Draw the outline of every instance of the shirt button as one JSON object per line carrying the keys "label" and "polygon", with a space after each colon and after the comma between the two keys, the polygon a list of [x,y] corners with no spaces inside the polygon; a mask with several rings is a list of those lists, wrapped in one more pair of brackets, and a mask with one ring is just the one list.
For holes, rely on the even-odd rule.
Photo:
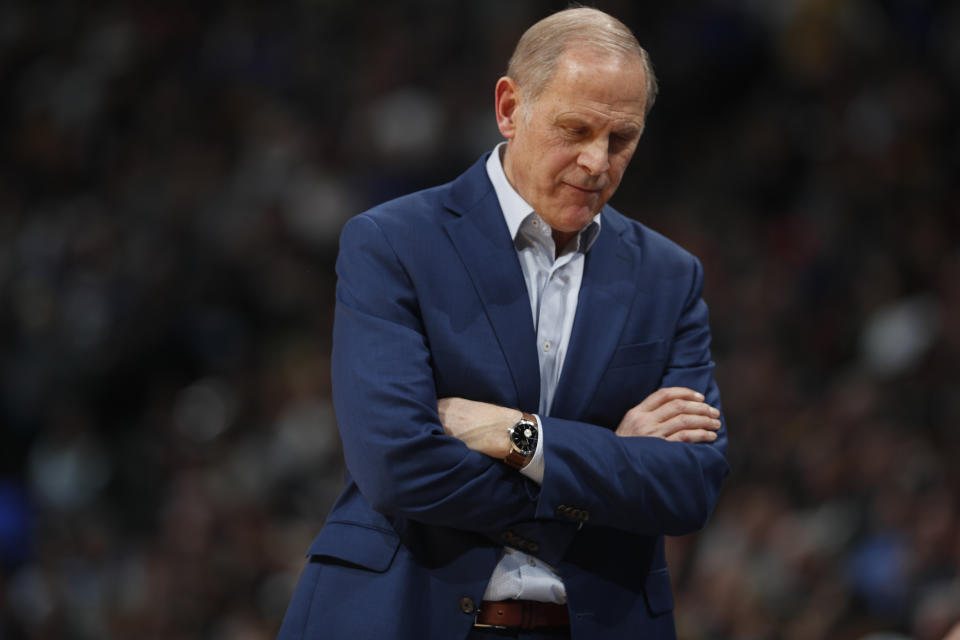
{"label": "shirt button", "polygon": [[459,605],[462,612],[466,614],[472,614],[475,610],[475,606],[474,602],[471,598],[467,597],[462,597],[459,602]]}
{"label": "shirt button", "polygon": [[543,347],[544,352],[549,352],[551,348],[551,344],[549,341],[545,341],[547,342],[544,342]]}
{"label": "shirt button", "polygon": [[535,567],[536,566],[536,562],[532,557],[528,559],[528,563],[531,567]]}

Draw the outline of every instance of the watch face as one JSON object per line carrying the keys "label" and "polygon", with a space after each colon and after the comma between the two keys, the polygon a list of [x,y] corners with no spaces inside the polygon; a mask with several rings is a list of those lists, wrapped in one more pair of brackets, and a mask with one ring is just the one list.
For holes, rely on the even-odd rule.
{"label": "watch face", "polygon": [[536,449],[538,434],[536,424],[522,419],[511,431],[511,439],[513,443],[522,455],[531,455]]}

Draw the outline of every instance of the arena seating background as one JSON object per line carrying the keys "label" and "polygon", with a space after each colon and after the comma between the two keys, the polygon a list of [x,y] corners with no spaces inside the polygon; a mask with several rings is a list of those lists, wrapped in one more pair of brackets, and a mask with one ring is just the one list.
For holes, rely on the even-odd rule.
{"label": "arena seating background", "polygon": [[[492,112],[493,85],[522,29],[564,3],[322,0],[146,3],[14,0],[0,4],[0,639],[259,639],[273,638],[310,542],[341,486],[342,464],[329,394],[329,354],[337,235],[344,219],[388,197],[451,179],[498,140]],[[629,24],[652,54],[662,93],[614,206],[680,242],[703,259],[733,470],[711,524],[702,534],[669,541],[679,628],[683,640],[940,639],[960,610],[960,5],[932,0],[844,0],[597,2]]]}

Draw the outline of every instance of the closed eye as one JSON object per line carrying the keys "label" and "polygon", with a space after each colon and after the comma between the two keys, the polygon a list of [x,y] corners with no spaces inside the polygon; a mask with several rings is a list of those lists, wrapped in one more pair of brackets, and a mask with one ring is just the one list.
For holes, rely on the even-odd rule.
{"label": "closed eye", "polygon": [[610,146],[613,148],[623,149],[628,147],[635,142],[638,137],[635,133],[621,133],[611,135],[610,142]]}

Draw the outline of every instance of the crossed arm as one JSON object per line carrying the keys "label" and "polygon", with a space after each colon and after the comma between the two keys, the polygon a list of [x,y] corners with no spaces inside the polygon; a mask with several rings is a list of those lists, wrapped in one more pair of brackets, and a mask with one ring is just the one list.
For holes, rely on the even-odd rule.
{"label": "crossed arm", "polygon": [[[684,387],[670,387],[657,390],[626,413],[615,431],[620,437],[655,437],[674,442],[694,443],[715,441],[722,424],[719,419],[719,411],[704,402],[703,394]],[[505,458],[511,449],[507,430],[520,419],[521,411],[509,408],[460,398],[441,398],[438,402],[438,412],[445,433],[461,440],[468,448],[498,460]]]}

